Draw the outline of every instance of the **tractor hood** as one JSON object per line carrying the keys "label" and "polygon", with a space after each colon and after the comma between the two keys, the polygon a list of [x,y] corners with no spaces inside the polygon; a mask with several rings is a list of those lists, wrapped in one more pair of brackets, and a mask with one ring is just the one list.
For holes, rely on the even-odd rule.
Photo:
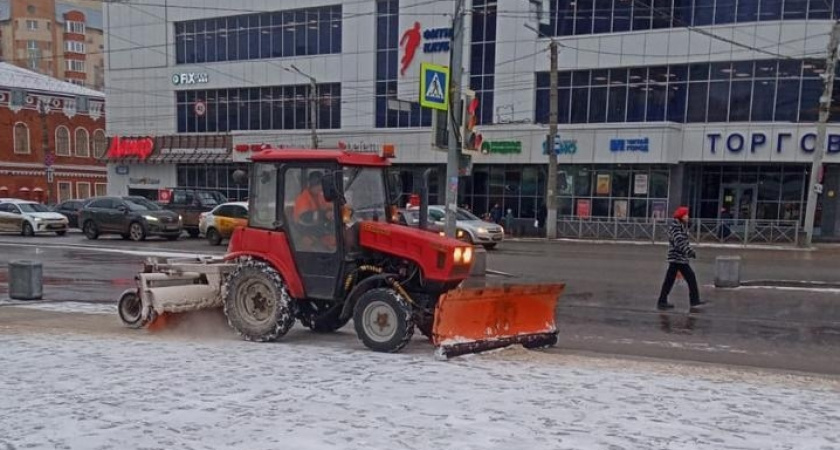
{"label": "tractor hood", "polygon": [[383,253],[413,261],[421,267],[425,279],[437,281],[459,281],[467,278],[471,270],[474,256],[472,246],[458,240],[441,236],[437,233],[384,222],[361,222],[359,230],[359,244],[365,249]]}

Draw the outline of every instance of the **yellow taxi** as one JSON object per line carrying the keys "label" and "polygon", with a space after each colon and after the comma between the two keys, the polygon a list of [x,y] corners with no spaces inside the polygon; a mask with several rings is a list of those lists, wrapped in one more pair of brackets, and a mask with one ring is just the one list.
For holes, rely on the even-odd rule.
{"label": "yellow taxi", "polygon": [[199,218],[199,232],[204,235],[210,244],[216,246],[221,244],[224,239],[229,239],[236,227],[243,227],[247,226],[248,220],[248,202],[227,202],[219,205],[209,212],[201,214]]}

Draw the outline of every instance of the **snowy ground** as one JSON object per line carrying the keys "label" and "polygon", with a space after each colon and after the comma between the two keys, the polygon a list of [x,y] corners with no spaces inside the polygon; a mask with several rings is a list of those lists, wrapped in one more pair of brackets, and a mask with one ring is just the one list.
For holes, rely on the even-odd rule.
{"label": "snowy ground", "polygon": [[115,315],[117,312],[116,304],[111,303],[93,302],[76,302],[58,301],[54,302],[44,301],[21,301],[5,299],[0,298],[0,307],[5,306],[12,306],[20,308],[29,308],[47,311],[60,312],[90,314],[104,314]]}
{"label": "snowy ground", "polygon": [[324,342],[303,331],[294,332],[287,343],[251,344],[224,336],[197,339],[180,336],[151,336],[144,332],[107,335],[7,333],[0,328],[0,448],[113,449],[506,449],[840,449],[840,381],[833,379],[697,366],[538,353],[515,349],[443,362],[434,359],[429,345],[417,340],[408,354],[384,355],[361,350],[348,330]]}

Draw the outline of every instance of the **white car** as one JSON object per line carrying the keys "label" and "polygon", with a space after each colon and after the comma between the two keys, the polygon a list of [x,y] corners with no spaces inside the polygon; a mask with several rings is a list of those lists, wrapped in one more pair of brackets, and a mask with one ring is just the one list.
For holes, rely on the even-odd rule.
{"label": "white car", "polygon": [[243,227],[247,226],[248,220],[248,202],[229,202],[218,205],[212,210],[199,216],[199,232],[207,238],[208,242],[212,245],[220,245],[223,239],[229,239],[233,232],[238,227]]}
{"label": "white car", "polygon": [[[503,227],[494,223],[484,221],[470,212],[462,208],[458,208],[456,216],[457,238],[475,245],[481,245],[489,250],[495,247],[504,240],[504,231]],[[442,232],[444,226],[445,216],[445,207],[441,205],[430,205],[428,208],[430,229]],[[406,223],[411,226],[418,226],[419,222],[419,208],[413,208],[407,211]]]}
{"label": "white car", "polygon": [[52,211],[46,206],[36,202],[14,199],[0,203],[0,232],[17,232],[25,236],[32,236],[38,233],[55,233],[60,236],[64,236],[67,232],[69,225],[68,219],[63,215]]}

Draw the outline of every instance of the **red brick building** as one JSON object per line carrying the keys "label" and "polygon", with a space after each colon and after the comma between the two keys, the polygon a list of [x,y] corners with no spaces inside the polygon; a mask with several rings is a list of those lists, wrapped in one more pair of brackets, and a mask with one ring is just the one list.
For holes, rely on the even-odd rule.
{"label": "red brick building", "polygon": [[[103,161],[108,144],[105,132],[105,99],[102,93],[36,73],[5,63],[0,63],[0,198],[7,197],[35,200],[47,203],[56,203],[68,199],[104,195],[107,185],[106,169]],[[44,133],[47,139],[44,147]]]}

